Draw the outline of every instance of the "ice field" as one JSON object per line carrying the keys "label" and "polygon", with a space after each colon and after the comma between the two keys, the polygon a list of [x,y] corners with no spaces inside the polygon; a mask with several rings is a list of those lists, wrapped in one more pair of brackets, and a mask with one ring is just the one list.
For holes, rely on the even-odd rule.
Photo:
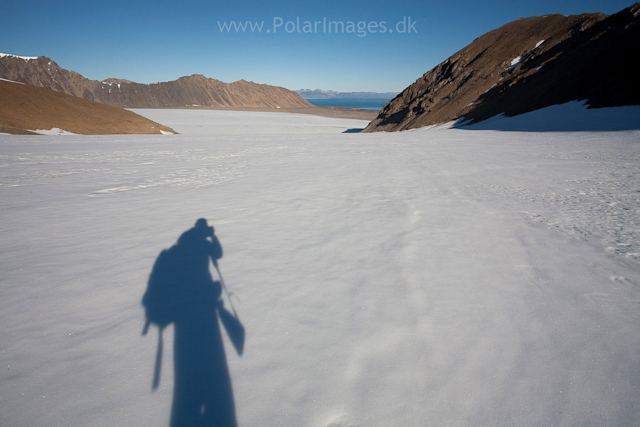
{"label": "ice field", "polygon": [[156,392],[151,391],[157,334],[140,335],[145,320],[141,301],[154,260],[201,216],[213,225],[225,254],[218,264],[247,334],[242,358],[225,342],[239,427],[531,426],[634,426],[640,418],[640,131],[520,132],[439,128],[376,134],[342,133],[365,127],[367,122],[293,114],[194,110],[135,110],[141,114],[176,130],[180,135],[138,136],[0,136],[0,425],[8,427],[93,426],[163,426],[169,423],[173,394],[172,327],[165,329],[161,383]]}

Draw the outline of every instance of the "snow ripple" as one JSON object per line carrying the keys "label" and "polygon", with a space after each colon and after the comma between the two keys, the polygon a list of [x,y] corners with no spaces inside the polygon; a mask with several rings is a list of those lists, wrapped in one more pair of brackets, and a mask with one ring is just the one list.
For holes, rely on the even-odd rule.
{"label": "snow ripple", "polygon": [[565,192],[542,192],[520,186],[508,187],[491,184],[482,184],[478,186],[507,198],[528,202],[540,207],[537,211],[521,211],[529,220],[585,240],[595,237],[599,239],[607,252],[635,261],[640,263],[640,170],[635,166],[621,169],[602,171],[596,176],[565,181]]}

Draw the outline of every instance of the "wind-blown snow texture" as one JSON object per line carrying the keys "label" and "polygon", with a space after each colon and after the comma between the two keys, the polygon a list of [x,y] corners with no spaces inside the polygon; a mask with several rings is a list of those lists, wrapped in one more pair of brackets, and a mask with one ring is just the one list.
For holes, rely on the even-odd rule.
{"label": "wind-blown snow texture", "polygon": [[360,121],[271,113],[148,110],[136,111],[181,133],[168,136],[0,136],[0,350],[0,426],[160,426],[168,424],[172,395],[172,330],[166,330],[161,388],[151,393],[156,346],[155,334],[141,337],[144,316],[140,301],[156,256],[201,216],[214,225],[225,254],[219,265],[248,336],[241,359],[226,342],[239,426],[542,426],[631,426],[640,418],[640,132],[527,133],[453,129],[424,129],[391,134],[341,133],[367,124]]}

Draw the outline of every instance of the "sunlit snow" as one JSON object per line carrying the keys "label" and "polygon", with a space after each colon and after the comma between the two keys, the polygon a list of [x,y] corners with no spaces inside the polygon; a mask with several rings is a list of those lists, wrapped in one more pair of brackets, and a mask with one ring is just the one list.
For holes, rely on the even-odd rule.
{"label": "sunlit snow", "polygon": [[640,131],[520,132],[437,128],[377,134],[342,133],[365,127],[367,122],[302,115],[183,109],[134,111],[176,130],[180,135],[108,136],[0,136],[0,266],[0,352],[0,426],[168,426],[173,396],[173,328],[165,329],[162,374],[158,391],[150,391],[156,355],[156,334],[141,335],[145,315],[140,304],[154,260],[200,217],[208,218],[225,251],[219,265],[246,333],[245,353],[239,358],[227,340],[225,344],[239,426],[326,427],[451,426],[635,425],[640,415]]}
{"label": "sunlit snow", "polygon": [[0,58],[9,56],[10,57],[14,57],[25,60],[34,60],[38,58],[39,57],[32,57],[20,56],[9,54],[0,53]]}
{"label": "sunlit snow", "polygon": [[0,78],[1,81],[4,81],[14,83],[23,84],[23,85],[25,84],[21,82],[17,82],[15,81],[2,78]]}
{"label": "sunlit snow", "polygon": [[77,135],[77,134],[55,127],[53,128],[49,129],[43,129],[31,130],[31,133],[32,132],[43,135]]}

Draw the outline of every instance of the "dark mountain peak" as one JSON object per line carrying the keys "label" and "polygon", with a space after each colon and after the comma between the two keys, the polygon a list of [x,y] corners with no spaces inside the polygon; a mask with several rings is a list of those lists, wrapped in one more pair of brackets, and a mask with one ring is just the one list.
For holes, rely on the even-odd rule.
{"label": "dark mountain peak", "polygon": [[588,100],[592,107],[640,104],[640,88],[634,75],[640,74],[640,34],[638,30],[638,3],[630,8],[611,16],[600,13],[565,16],[551,15],[518,19],[476,38],[472,43],[426,73],[384,107],[377,117],[364,131],[385,131],[402,130],[463,119],[477,122],[502,113],[511,116],[556,104],[577,100]]}

